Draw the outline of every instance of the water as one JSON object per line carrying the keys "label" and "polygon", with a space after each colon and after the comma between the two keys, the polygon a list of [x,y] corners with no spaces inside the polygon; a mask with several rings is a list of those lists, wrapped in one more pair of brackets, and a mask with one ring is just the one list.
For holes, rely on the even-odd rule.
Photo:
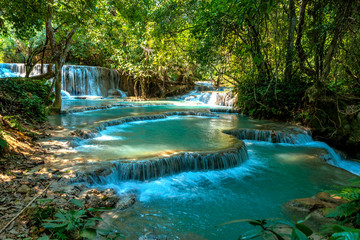
{"label": "water", "polygon": [[[104,215],[105,220],[102,227],[117,230],[125,235],[127,239],[136,239],[148,231],[152,231],[162,239],[236,239],[240,234],[254,228],[246,223],[218,226],[223,222],[239,219],[288,218],[282,211],[282,205],[289,200],[312,196],[335,185],[342,185],[355,175],[334,166],[343,167],[359,175],[359,164],[343,160],[336,152],[324,143],[312,141],[310,136],[305,136],[303,130],[296,130],[285,125],[274,124],[268,121],[253,120],[240,115],[230,114],[220,114],[216,117],[174,116],[158,120],[137,121],[108,127],[96,138],[82,141],[80,146],[75,147],[75,154],[99,163],[116,160],[145,159],[156,156],[167,157],[175,152],[211,150],[230,147],[238,139],[221,131],[233,129],[250,129],[254,132],[269,129],[287,131],[296,141],[281,143],[272,143],[267,135],[263,141],[254,140],[244,140],[248,151],[249,158],[238,166],[222,170],[180,172],[175,174],[160,176],[143,181],[125,180],[117,179],[109,174],[92,186],[102,189],[113,188],[120,194],[134,191],[137,195],[139,200],[131,208],[117,212],[110,212]],[[81,112],[53,117],[51,122],[56,125],[61,125],[70,129],[98,126],[101,122],[124,117],[158,114],[171,111],[206,110],[206,106],[189,105],[174,101],[153,102],[129,103],[136,105],[129,107],[119,107]],[[118,100],[100,99],[95,100],[63,100],[68,109],[72,108],[116,104]],[[328,159],[329,165],[324,159]]]}
{"label": "water", "polygon": [[[120,90],[121,86],[121,74],[116,70],[99,67],[72,65],[64,65],[61,72],[62,84],[62,90],[63,90],[73,96],[81,96],[85,95],[92,96],[101,96],[108,97],[110,89],[113,92],[119,92],[119,97],[125,97],[126,94]],[[24,77],[26,72],[24,64],[18,63],[0,63],[0,78],[9,77]],[[37,63],[29,76],[36,76],[41,74],[41,65]],[[48,73],[49,64],[44,64],[43,69],[43,73]]]}
{"label": "water", "polygon": [[222,126],[221,122],[214,118],[196,117],[183,117],[176,116],[163,119],[137,122],[108,127],[107,129],[101,132],[101,136],[88,140],[84,140],[81,146],[74,149],[84,154],[88,154],[91,157],[101,160],[105,160],[127,158],[136,158],[156,156],[163,153],[193,151],[208,151],[216,149],[222,149],[233,145],[234,141],[231,136],[221,133]]}
{"label": "water", "polygon": [[304,147],[295,148],[279,145],[271,145],[258,142],[247,142],[249,154],[249,161],[237,168],[219,171],[199,172],[188,172],[144,183],[131,181],[100,186],[106,188],[114,188],[120,193],[137,190],[139,197],[139,202],[132,208],[127,211],[108,215],[112,218],[111,223],[112,228],[126,233],[130,239],[134,239],[144,233],[144,228],[151,229],[161,236],[166,236],[170,239],[198,239],[194,236],[200,236],[206,239],[236,239],[241,233],[253,229],[249,224],[244,223],[222,226],[217,226],[230,220],[240,219],[287,218],[281,211],[283,203],[296,198],[309,197],[322,190],[330,188],[335,184],[343,184],[345,180],[353,176],[348,173],[324,163],[317,155],[324,150]]}
{"label": "water", "polygon": [[[174,101],[175,102],[142,102],[138,103],[120,102],[125,104],[133,104],[133,107],[117,107],[106,109],[102,109],[94,111],[88,111],[70,114],[62,115],[49,116],[49,120],[51,124],[55,125],[59,125],[71,129],[87,127],[99,122],[107,120],[120,118],[120,117],[144,115],[154,113],[159,113],[169,111],[175,111],[201,109],[205,109],[207,106],[201,106],[177,105],[173,105],[178,103]],[[110,100],[96,100],[64,101],[65,109],[70,109],[75,107],[98,106],[100,105],[105,106],[118,103],[120,101],[115,101],[108,99]],[[162,104],[164,105],[157,105]]]}

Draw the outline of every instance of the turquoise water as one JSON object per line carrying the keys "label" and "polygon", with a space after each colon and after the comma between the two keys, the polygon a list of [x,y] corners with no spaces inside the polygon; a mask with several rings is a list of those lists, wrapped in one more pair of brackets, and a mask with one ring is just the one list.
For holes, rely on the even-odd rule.
{"label": "turquoise water", "polygon": [[[62,126],[71,129],[89,127],[87,126],[92,125],[98,122],[130,116],[137,116],[149,114],[165,112],[170,111],[179,111],[196,110],[207,109],[203,106],[191,105],[169,105],[172,103],[166,102],[161,105],[144,106],[145,102],[140,103],[127,103],[130,104],[134,104],[136,107],[116,107],[75,113],[58,115],[49,116],[49,120],[51,124],[57,126]],[[80,105],[83,107],[90,106],[100,106],[105,105],[116,104],[117,102],[106,101],[106,104],[102,101],[96,100],[92,100],[96,102],[95,103],[90,100],[81,100],[77,101],[71,100],[71,104],[68,103],[68,101],[64,101],[64,105],[68,106],[68,109],[70,109]],[[149,102],[146,104],[161,104],[158,102]]]}
{"label": "turquoise water", "polygon": [[282,211],[282,204],[292,199],[312,196],[318,192],[330,188],[335,184],[343,184],[345,180],[354,176],[346,172],[325,163],[317,156],[324,150],[304,147],[293,147],[256,142],[246,142],[249,154],[249,161],[237,168],[219,171],[199,172],[189,172],[144,183],[140,182],[120,182],[106,185],[101,187],[116,189],[119,193],[136,190],[139,196],[139,201],[130,209],[124,212],[118,212],[111,215],[111,227],[125,233],[129,239],[135,239],[143,233],[144,228],[153,230],[158,235],[172,239],[236,239],[240,234],[253,229],[248,223],[239,223],[219,227],[220,223],[238,219],[286,218]]}
{"label": "turquoise water", "polygon": [[[102,185],[93,185],[99,188],[114,188],[118,193],[135,192],[139,199],[132,207],[123,211],[107,213],[103,227],[117,230],[125,235],[127,239],[135,239],[151,230],[161,239],[237,239],[243,232],[253,229],[248,223],[241,223],[222,226],[218,224],[237,219],[287,218],[281,206],[286,202],[296,198],[310,197],[320,191],[345,183],[346,179],[353,178],[354,175],[326,163],[321,157],[331,151],[321,142],[312,142],[301,145],[281,144],[274,144],[266,142],[245,141],[250,158],[239,167],[224,170],[199,172],[187,172],[143,182],[131,181],[115,181]],[[236,128],[258,128],[269,122],[249,119],[243,116],[231,114],[219,114],[219,117],[172,117],[160,120],[135,122],[109,127],[97,138],[83,141],[81,146],[75,148],[79,155],[100,160],[114,160],[126,158],[142,158],[164,154],[170,154],[175,151],[190,151],[211,150],[229,146],[235,140],[230,136],[221,133],[221,130]],[[165,105],[163,106],[146,106],[114,108],[65,115],[52,119],[53,124],[71,128],[92,126],[99,122],[127,116],[136,116],[171,111],[204,109],[198,106],[185,106]],[[82,106],[87,106],[85,101]]]}
{"label": "turquoise water", "polygon": [[[208,151],[227,148],[232,146],[237,141],[232,136],[222,133],[222,130],[241,127],[244,128],[255,128],[261,125],[260,121],[250,120],[245,117],[238,116],[233,114],[221,114],[217,117],[172,116],[165,119],[135,122],[109,127],[105,130],[100,132],[101,136],[91,139],[82,141],[80,146],[75,148],[84,158],[100,160],[116,160],[125,158],[128,159],[150,157],[165,155],[176,152],[201,151]],[[144,109],[150,111],[154,107],[149,107]],[[157,112],[160,107],[156,106]]]}

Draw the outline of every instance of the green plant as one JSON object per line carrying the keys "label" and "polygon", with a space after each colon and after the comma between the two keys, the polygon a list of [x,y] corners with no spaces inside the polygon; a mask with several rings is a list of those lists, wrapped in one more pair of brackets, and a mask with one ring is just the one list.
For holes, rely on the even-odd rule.
{"label": "green plant", "polygon": [[[291,238],[291,240],[302,240],[309,239],[309,236],[313,234],[313,231],[307,226],[303,222],[307,220],[310,216],[310,215],[304,220],[295,221],[295,218],[293,222],[284,220],[266,219],[258,220],[244,219],[236,220],[228,222],[221,224],[222,225],[237,223],[242,222],[247,222],[255,227],[259,227],[259,229],[252,230],[246,233],[239,237],[239,239],[269,239],[273,238],[277,240],[283,240],[287,237]],[[291,227],[291,232],[290,237],[289,234],[278,233],[277,228],[282,225],[285,225]]]}
{"label": "green plant", "polygon": [[22,131],[22,128],[20,122],[18,120],[19,116],[18,115],[16,116],[4,116],[4,120],[7,120],[9,122],[9,126],[12,128],[17,129],[21,131]]}
{"label": "green plant", "polygon": [[46,220],[42,225],[51,232],[53,236],[57,239],[81,239],[79,238],[93,239],[97,236],[95,225],[96,226],[97,222],[103,220],[98,217],[94,217],[89,214],[89,211],[95,211],[95,209],[85,209],[82,201],[76,199],[72,199],[71,202],[80,209],[78,210],[65,210],[61,209],[54,215],[55,219],[53,220]]}
{"label": "green plant", "polygon": [[343,223],[351,223],[356,227],[360,227],[360,178],[350,180],[352,184],[340,190],[330,192],[337,196],[347,200],[347,202],[339,206],[326,216],[329,217],[335,218]]}
{"label": "green plant", "polygon": [[356,229],[340,225],[335,225],[331,226],[331,231],[332,229],[333,233],[330,238],[330,240],[356,240],[360,239],[360,229]]}

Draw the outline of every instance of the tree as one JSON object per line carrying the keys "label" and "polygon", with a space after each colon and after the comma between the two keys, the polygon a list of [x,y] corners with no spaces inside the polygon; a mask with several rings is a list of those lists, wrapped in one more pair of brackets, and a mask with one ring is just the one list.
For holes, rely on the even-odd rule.
{"label": "tree", "polygon": [[[62,67],[65,63],[71,41],[73,36],[79,27],[85,24],[88,19],[93,16],[92,13],[96,13],[97,0],[64,0],[60,1],[32,0],[1,0],[0,3],[2,7],[1,12],[1,18],[6,20],[11,24],[19,38],[25,38],[34,34],[35,30],[46,28],[46,36],[48,40],[52,54],[52,61],[55,65],[55,76],[53,84],[55,87],[55,99],[53,105],[54,112],[59,112],[61,108],[61,73]],[[41,48],[34,52],[41,52]]]}

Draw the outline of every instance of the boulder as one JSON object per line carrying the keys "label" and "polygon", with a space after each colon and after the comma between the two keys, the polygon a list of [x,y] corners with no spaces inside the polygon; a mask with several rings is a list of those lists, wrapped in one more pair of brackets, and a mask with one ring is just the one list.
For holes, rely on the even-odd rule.
{"label": "boulder", "polygon": [[24,185],[20,186],[17,190],[18,194],[19,193],[25,194],[31,191],[30,187],[27,186],[27,185]]}
{"label": "boulder", "polygon": [[306,223],[309,226],[314,230],[317,231],[319,227],[328,224],[336,224],[336,220],[332,218],[327,218],[326,215],[338,206],[346,202],[346,200],[340,198],[335,196],[324,192],[321,192],[310,198],[304,198],[292,200],[282,205],[286,213],[290,216],[295,216],[298,220],[303,219],[311,213],[311,216]]}
{"label": "boulder", "polygon": [[81,196],[81,198],[84,198],[86,206],[89,208],[115,208],[120,199],[116,194],[114,190],[110,189],[105,189],[107,190],[100,191],[96,189],[92,189],[85,191]]}

